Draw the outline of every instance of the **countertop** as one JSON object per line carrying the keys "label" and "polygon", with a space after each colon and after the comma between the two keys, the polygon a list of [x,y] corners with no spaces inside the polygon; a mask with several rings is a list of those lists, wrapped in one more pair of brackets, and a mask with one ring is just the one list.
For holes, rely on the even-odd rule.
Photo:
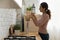
{"label": "countertop", "polygon": [[36,38],[36,40],[42,40],[40,36],[39,37],[38,32],[21,32],[17,34],[13,34],[13,36],[35,36]]}

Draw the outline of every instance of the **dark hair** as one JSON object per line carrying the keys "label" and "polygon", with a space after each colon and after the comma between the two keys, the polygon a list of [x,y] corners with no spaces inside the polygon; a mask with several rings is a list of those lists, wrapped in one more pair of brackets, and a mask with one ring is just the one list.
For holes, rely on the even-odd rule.
{"label": "dark hair", "polygon": [[43,9],[44,7],[46,12],[49,16],[49,18],[51,18],[51,14],[49,13],[51,13],[49,9],[48,8],[48,4],[45,2],[43,2],[40,4]]}

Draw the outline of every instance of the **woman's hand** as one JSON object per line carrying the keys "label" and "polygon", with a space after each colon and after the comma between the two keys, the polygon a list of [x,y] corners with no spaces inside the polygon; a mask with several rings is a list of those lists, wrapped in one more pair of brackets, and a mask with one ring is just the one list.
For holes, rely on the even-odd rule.
{"label": "woman's hand", "polygon": [[32,12],[30,16],[31,18],[35,17],[35,14],[33,13]]}

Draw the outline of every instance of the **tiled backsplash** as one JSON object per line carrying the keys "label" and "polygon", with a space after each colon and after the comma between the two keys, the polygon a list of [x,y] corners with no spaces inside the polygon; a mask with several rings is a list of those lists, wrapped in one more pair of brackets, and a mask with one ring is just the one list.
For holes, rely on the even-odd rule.
{"label": "tiled backsplash", "polygon": [[0,40],[1,40],[5,37],[7,37],[10,25],[12,24],[16,24],[16,9],[0,9]]}

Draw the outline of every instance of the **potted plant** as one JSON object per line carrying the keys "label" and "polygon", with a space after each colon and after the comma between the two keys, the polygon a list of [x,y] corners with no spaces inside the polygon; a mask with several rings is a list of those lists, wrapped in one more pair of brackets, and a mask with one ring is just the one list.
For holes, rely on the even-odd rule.
{"label": "potted plant", "polygon": [[[26,16],[25,14],[26,21],[29,21],[30,20],[30,16],[32,8],[33,7],[30,7],[26,8]],[[28,16],[28,17],[27,18],[27,16]]]}
{"label": "potted plant", "polygon": [[21,31],[21,25],[20,24],[16,24],[14,27],[15,33],[16,34],[18,35]]}
{"label": "potted plant", "polygon": [[25,10],[31,11],[32,9],[32,7],[29,7]]}

